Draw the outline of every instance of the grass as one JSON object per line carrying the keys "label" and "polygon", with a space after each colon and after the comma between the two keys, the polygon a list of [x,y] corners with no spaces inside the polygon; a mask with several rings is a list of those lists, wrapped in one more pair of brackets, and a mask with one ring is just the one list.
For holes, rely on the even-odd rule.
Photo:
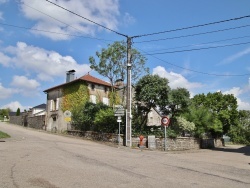
{"label": "grass", "polygon": [[9,135],[8,134],[1,131],[0,132],[0,139],[3,138],[9,138],[11,136]]}

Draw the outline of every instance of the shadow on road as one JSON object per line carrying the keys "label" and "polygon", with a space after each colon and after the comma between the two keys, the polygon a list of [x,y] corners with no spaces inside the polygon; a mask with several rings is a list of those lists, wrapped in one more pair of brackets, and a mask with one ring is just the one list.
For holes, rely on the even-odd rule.
{"label": "shadow on road", "polygon": [[250,146],[243,146],[239,148],[235,148],[228,146],[226,146],[222,148],[213,148],[212,150],[218,151],[229,152],[241,153],[245,155],[250,156]]}

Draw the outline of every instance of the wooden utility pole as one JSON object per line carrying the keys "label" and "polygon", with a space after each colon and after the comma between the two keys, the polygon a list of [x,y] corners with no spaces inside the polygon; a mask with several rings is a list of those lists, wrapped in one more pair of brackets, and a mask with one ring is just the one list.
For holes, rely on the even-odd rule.
{"label": "wooden utility pole", "polygon": [[131,71],[132,67],[131,60],[131,46],[132,44],[131,37],[127,37],[127,97],[126,104],[127,108],[126,113],[126,146],[130,147],[132,146],[131,133],[132,115],[131,111],[132,101],[132,96],[131,79]]}

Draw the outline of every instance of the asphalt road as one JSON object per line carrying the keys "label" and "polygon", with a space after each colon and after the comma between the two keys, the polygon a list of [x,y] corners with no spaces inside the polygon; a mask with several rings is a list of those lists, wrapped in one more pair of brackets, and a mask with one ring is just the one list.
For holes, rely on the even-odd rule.
{"label": "asphalt road", "polygon": [[132,188],[143,187],[143,188],[154,187],[227,187],[250,187],[250,147],[238,146],[230,146],[213,150],[201,150],[181,152],[173,152],[151,151],[126,148],[128,147],[117,148],[94,142],[75,138],[51,134],[18,126],[0,122],[0,130],[9,134],[11,138],[0,140],[0,188],[79,188],[92,187],[96,188],[100,187],[104,188],[121,187]]}

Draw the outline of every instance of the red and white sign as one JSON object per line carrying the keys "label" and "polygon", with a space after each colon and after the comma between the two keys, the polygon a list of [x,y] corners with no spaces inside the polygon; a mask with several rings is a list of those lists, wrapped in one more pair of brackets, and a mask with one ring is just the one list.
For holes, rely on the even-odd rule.
{"label": "red and white sign", "polygon": [[170,118],[166,116],[163,116],[161,120],[161,125],[164,126],[168,127],[170,122]]}

